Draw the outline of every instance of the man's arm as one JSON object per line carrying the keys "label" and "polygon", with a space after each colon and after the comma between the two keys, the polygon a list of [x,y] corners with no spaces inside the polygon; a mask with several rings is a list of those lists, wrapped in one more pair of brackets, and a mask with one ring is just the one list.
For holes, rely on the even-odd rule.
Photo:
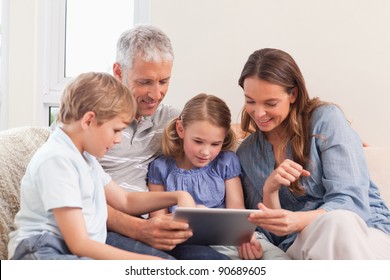
{"label": "man's arm", "polygon": [[185,241],[192,236],[192,231],[188,228],[188,224],[175,221],[173,221],[172,216],[166,215],[152,218],[148,220],[128,215],[115,209],[108,205],[108,217],[107,226],[109,230],[132,238],[136,240],[141,241],[157,249],[164,250],[172,250],[176,245]]}

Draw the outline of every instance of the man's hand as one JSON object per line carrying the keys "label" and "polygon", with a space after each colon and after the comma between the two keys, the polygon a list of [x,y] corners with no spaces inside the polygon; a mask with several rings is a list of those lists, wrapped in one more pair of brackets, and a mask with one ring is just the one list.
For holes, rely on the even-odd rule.
{"label": "man's hand", "polygon": [[108,215],[107,226],[110,231],[113,231],[132,238],[136,240],[141,241],[157,249],[164,250],[172,250],[176,245],[185,241],[192,236],[192,232],[189,228],[189,224],[182,222],[174,221],[172,215],[168,214],[154,217],[146,220],[141,218],[132,216],[119,211],[108,205]]}
{"label": "man's hand", "polygon": [[178,244],[182,243],[192,236],[192,232],[189,228],[188,224],[183,222],[175,221],[173,220],[172,215],[168,214],[168,215],[157,216],[144,221],[138,229],[139,234],[137,239],[157,249],[164,250],[171,250]]}

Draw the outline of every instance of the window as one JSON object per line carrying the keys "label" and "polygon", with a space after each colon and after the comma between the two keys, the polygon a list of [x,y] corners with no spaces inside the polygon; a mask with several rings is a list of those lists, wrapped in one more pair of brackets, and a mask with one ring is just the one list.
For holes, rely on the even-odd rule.
{"label": "window", "polygon": [[92,0],[49,0],[47,3],[50,14],[47,18],[45,31],[49,34],[46,46],[48,51],[45,55],[47,63],[44,68],[43,87],[43,103],[44,111],[42,117],[47,119],[43,124],[50,124],[55,117],[56,107],[58,108],[61,93],[64,87],[68,83],[70,78],[74,77],[81,73],[91,71],[111,73],[112,64],[115,60],[115,52],[116,42],[121,33],[137,24],[149,24],[149,12],[150,0],[102,0],[98,1]]}

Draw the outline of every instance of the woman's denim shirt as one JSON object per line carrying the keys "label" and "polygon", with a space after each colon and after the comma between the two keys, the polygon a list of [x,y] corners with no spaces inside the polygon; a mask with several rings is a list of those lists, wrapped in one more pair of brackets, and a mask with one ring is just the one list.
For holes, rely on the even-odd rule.
{"label": "woman's denim shirt", "polygon": [[[370,179],[361,140],[352,128],[340,109],[334,105],[324,105],[319,107],[313,112],[311,125],[312,137],[310,143],[310,157],[309,164],[304,168],[310,171],[311,177],[300,177],[300,184],[304,187],[305,195],[297,195],[284,186],[280,187],[279,194],[280,202],[283,209],[294,211],[307,211],[321,208],[327,211],[338,209],[349,210],[356,213],[366,222],[368,226],[377,228],[390,235],[390,213],[385,203],[380,197],[378,187]],[[258,131],[244,140],[237,151],[242,167],[242,178],[246,208],[257,209],[258,203],[263,201],[263,185],[275,167],[275,160],[272,145],[267,141],[262,133]],[[264,230],[258,229],[265,233],[270,241],[285,250],[294,242],[296,234],[280,237],[274,235]],[[292,159],[291,147],[288,145],[286,158]]]}

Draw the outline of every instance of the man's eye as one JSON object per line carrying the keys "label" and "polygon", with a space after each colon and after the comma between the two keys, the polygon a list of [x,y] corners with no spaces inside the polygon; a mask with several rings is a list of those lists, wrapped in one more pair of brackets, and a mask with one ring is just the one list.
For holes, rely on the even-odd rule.
{"label": "man's eye", "polygon": [[140,81],[139,83],[142,85],[149,85],[153,83],[150,81]]}

